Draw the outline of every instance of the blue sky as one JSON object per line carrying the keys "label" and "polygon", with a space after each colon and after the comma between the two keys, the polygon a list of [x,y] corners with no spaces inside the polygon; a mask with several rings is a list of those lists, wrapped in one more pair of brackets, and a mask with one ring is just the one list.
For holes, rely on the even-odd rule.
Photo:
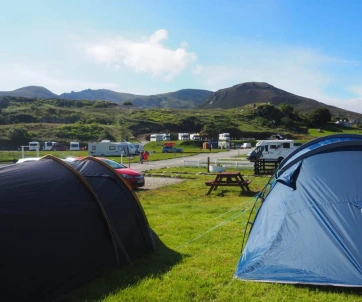
{"label": "blue sky", "polygon": [[1,7],[0,30],[0,91],[9,91],[31,85],[42,86],[57,94],[88,89],[110,89],[115,91],[146,95],[169,92],[187,88],[204,89],[214,91],[249,81],[265,82],[286,91],[345,109],[362,113],[362,13],[362,1],[290,0],[221,1],[187,0],[150,1],[92,0],[85,1],[51,0],[38,1],[0,0]]}

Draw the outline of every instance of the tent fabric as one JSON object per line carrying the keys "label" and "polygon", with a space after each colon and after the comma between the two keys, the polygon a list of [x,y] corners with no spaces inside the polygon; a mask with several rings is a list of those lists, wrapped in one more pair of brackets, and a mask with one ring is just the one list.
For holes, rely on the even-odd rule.
{"label": "tent fabric", "polygon": [[283,161],[275,176],[272,188],[261,205],[256,216],[246,244],[236,269],[235,278],[263,282],[293,283],[358,287],[362,287],[362,254],[360,250],[362,243],[362,236],[360,231],[362,224],[362,136],[352,135],[338,135],[325,137],[311,142],[306,146],[301,146],[300,152],[296,151]]}
{"label": "tent fabric", "polygon": [[52,299],[100,275],[106,270],[123,266],[136,257],[154,249],[153,237],[145,215],[136,195],[131,191],[127,183],[112,169],[94,159],[68,163],[51,156],[47,156],[38,161],[31,161],[20,164],[15,164],[0,168],[0,238],[1,242],[0,257],[1,264],[0,277],[0,289],[2,300],[17,301],[39,301]]}

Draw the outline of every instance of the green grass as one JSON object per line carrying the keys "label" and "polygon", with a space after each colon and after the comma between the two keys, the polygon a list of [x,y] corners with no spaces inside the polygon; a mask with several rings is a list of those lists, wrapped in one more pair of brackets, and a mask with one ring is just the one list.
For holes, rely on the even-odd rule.
{"label": "green grass", "polygon": [[361,135],[362,134],[362,130],[359,128],[347,128],[333,123],[329,123],[319,128],[319,132],[318,129],[311,128],[308,130],[308,134],[312,137],[319,137],[336,134],[357,134]]}
{"label": "green grass", "polygon": [[[252,196],[241,195],[238,188],[219,189],[206,197],[207,188],[203,183],[212,176],[196,173],[204,170],[195,171],[195,167],[181,172],[191,177],[182,183],[150,191],[138,191],[137,194],[144,208],[151,227],[157,234],[156,250],[134,261],[133,265],[114,271],[79,288],[63,297],[58,301],[209,301],[361,301],[360,292],[349,289],[308,286],[299,286],[267,283],[245,282],[232,278],[239,259],[244,230],[252,203]],[[268,177],[253,177],[249,171],[240,171],[247,178],[253,179],[250,187],[254,194],[262,189],[269,179]],[[173,167],[166,172],[177,173]]]}

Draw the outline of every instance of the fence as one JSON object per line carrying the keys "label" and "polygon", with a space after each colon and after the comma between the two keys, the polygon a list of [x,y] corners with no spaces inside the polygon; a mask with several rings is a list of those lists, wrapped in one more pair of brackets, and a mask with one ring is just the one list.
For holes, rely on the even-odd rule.
{"label": "fence", "polygon": [[[237,169],[244,168],[250,168],[252,167],[252,163],[244,159],[231,159],[233,158],[227,159],[228,158],[224,159],[218,159],[211,161],[210,160],[210,165],[218,165],[229,168],[233,168]],[[186,167],[207,167],[208,164],[207,160],[191,160],[185,159],[184,162],[183,166]]]}
{"label": "fence", "polygon": [[277,160],[272,160],[274,161],[269,160],[267,161],[263,159],[255,161],[254,166],[254,174],[256,175],[269,174],[273,174],[278,167],[279,163]]}

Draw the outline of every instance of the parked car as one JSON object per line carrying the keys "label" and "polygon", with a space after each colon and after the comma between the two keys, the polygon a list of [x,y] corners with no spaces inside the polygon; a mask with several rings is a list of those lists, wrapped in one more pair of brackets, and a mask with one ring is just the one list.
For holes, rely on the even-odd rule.
{"label": "parked car", "polygon": [[[112,160],[100,157],[94,157],[102,161],[114,169],[115,169],[117,173],[123,176],[133,189],[135,189],[139,187],[143,187],[145,184],[145,179],[143,174],[124,165],[116,162]],[[81,160],[85,158],[86,157],[77,157],[73,158],[67,158],[67,160]]]}
{"label": "parked car", "polygon": [[171,146],[164,146],[162,149],[162,153],[183,153],[183,149]]}
{"label": "parked car", "polygon": [[68,151],[69,149],[69,148],[65,146],[58,143],[55,144],[48,150],[53,151]]}

